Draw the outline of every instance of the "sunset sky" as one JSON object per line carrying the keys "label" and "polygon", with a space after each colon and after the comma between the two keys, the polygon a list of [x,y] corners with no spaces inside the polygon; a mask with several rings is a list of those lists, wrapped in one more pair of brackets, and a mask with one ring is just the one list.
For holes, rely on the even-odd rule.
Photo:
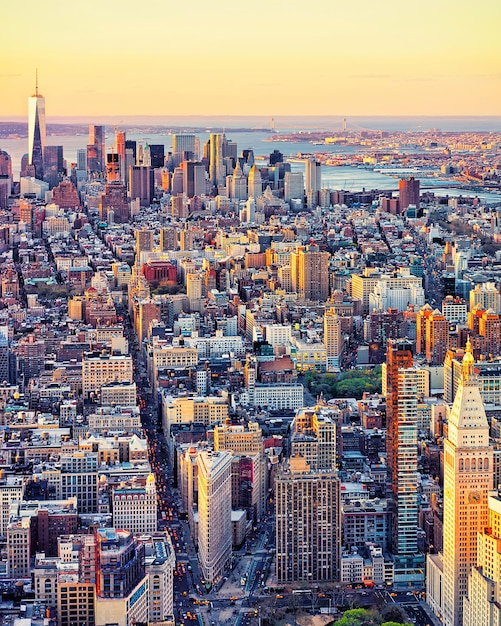
{"label": "sunset sky", "polygon": [[47,116],[132,115],[496,115],[501,113],[501,46],[499,38],[501,3],[497,0],[422,0],[410,3],[399,0],[319,0],[310,3],[305,0],[195,0],[180,2],[163,0],[62,2],[58,0],[15,2],[8,0],[2,7],[2,60],[0,66],[0,116],[25,116],[28,96],[34,91],[35,70],[38,66],[40,91],[46,98]]}

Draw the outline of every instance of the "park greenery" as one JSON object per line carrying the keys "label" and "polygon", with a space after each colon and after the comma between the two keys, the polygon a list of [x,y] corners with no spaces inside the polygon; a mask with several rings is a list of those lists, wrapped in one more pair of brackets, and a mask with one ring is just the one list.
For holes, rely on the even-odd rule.
{"label": "park greenery", "polygon": [[322,395],[327,400],[333,398],[353,397],[358,399],[362,398],[363,392],[376,393],[381,393],[381,365],[372,369],[360,370],[351,370],[340,374],[332,373],[325,373],[323,374],[313,370],[306,372],[304,376],[304,383],[312,395],[316,397]]}
{"label": "park greenery", "polygon": [[404,621],[404,616],[400,608],[396,606],[392,606],[384,609],[381,613],[376,610],[369,610],[361,608],[353,609],[346,611],[341,618],[333,622],[331,626],[413,626]]}
{"label": "park greenery", "polygon": [[156,281],[150,282],[151,294],[154,295],[165,295],[163,294],[172,295],[176,295],[180,293],[186,293],[186,290],[183,286],[176,283],[170,283],[162,284]]}
{"label": "park greenery", "polygon": [[40,283],[36,285],[28,285],[24,288],[27,294],[37,294],[41,300],[52,300],[62,298],[67,298],[70,293],[69,287],[65,285],[53,284]]}

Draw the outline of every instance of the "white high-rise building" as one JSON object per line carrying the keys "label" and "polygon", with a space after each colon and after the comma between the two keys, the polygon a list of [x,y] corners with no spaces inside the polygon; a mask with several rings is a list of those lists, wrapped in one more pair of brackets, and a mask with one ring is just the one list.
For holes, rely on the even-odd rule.
{"label": "white high-rise building", "polygon": [[157,529],[157,498],[154,475],[150,474],[147,479],[144,487],[136,485],[121,486],[113,490],[113,526],[117,528],[123,528],[135,533],[154,533]]}
{"label": "white high-rise building", "polygon": [[305,187],[307,193],[311,191],[316,194],[320,191],[321,187],[321,163],[314,157],[309,157],[305,162]]}
{"label": "white high-rise building", "polygon": [[211,583],[219,579],[231,559],[232,545],[231,504],[232,500],[231,479],[231,466],[232,454],[224,451],[213,452],[207,451],[201,451],[198,456],[198,514],[199,518],[198,531],[198,540],[200,567],[204,579]]}
{"label": "white high-rise building", "polygon": [[187,152],[193,153],[193,158],[198,160],[198,141],[197,137],[193,134],[186,134],[183,133],[179,134],[172,134],[172,149],[174,154],[179,154],[181,159],[182,155]]}
{"label": "white high-rise building", "polygon": [[268,343],[274,347],[278,346],[289,345],[292,334],[292,326],[289,324],[278,324],[264,324],[263,327],[265,339]]}
{"label": "white high-rise building", "polygon": [[[448,422],[448,435],[444,442],[444,498],[442,602],[432,597],[430,603],[436,612],[440,613],[445,626],[463,626],[463,600],[467,593],[468,578],[477,561],[477,537],[488,525],[488,494],[493,485],[493,450],[489,443],[489,427],[477,380],[473,373],[474,361],[471,345],[468,339],[464,358],[462,375]],[[429,559],[429,577],[438,579],[439,564]],[[432,595],[437,593],[437,584],[434,588],[427,582],[427,589]],[[483,625],[488,622],[477,622]]]}
{"label": "white high-rise building", "polygon": [[442,302],[442,313],[446,320],[451,324],[466,324],[468,317],[468,309],[466,301],[459,298],[455,298],[452,296],[447,296]]}
{"label": "white high-rise building", "polygon": [[304,200],[304,177],[302,172],[286,172],[284,179],[284,198],[287,203],[293,199]]}
{"label": "white high-rise building", "polygon": [[475,288],[471,291],[469,296],[470,300],[470,312],[477,306],[486,310],[491,309],[496,313],[501,313],[501,295],[499,291],[496,287],[495,283],[491,282],[484,283],[475,285]]}
{"label": "white high-rise building", "polygon": [[249,197],[245,203],[244,208],[240,212],[240,220],[249,223],[254,223],[256,220],[256,205],[255,201],[253,197]]}

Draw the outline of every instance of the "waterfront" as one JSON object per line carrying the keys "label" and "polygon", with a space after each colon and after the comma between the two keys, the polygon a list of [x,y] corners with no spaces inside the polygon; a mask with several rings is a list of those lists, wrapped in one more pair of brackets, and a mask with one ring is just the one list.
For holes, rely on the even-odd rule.
{"label": "waterfront", "polygon": [[[276,149],[283,153],[285,159],[294,159],[303,154],[328,153],[346,156],[358,154],[369,154],[375,152],[372,146],[346,145],[334,143],[317,146],[309,142],[269,141],[272,131],[236,131],[228,128],[226,132],[228,139],[237,143],[239,155],[242,149],[253,148],[257,159],[263,159]],[[398,171],[392,169],[384,173],[369,168],[346,165],[322,167],[322,185],[329,188],[350,191],[377,189],[384,191],[398,191]],[[501,196],[495,193],[459,188],[457,183],[427,177],[422,179],[422,189],[429,189],[442,196],[477,196],[482,200],[489,203],[501,203]],[[76,162],[78,149],[85,149],[88,141],[87,134],[64,136],[51,135],[47,137],[47,145],[62,145],[67,163]],[[19,176],[21,158],[27,151],[27,138],[16,139],[9,138],[0,140],[0,149],[8,152],[12,159],[14,178]],[[172,150],[172,136],[167,133],[157,133],[149,132],[145,129],[144,133],[127,133],[127,138],[143,144],[164,144],[166,153]],[[107,126],[106,148],[111,151],[114,141],[114,129],[112,124]],[[196,133],[199,139],[201,148],[211,135],[208,131]],[[416,148],[403,146],[398,149],[399,153],[409,154],[416,152]],[[295,160],[292,165],[293,171],[304,171],[304,165]],[[294,130],[292,127],[281,131],[285,133]],[[408,172],[402,170],[401,176],[407,176]],[[414,176],[420,177],[417,171]]]}

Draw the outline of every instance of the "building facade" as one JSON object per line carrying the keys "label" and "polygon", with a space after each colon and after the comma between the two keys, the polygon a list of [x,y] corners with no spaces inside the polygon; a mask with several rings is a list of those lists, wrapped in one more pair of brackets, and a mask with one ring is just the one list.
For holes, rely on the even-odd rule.
{"label": "building facade", "polygon": [[488,492],[493,488],[493,451],[489,443],[489,428],[482,399],[474,372],[474,360],[469,340],[464,357],[462,377],[449,418],[448,435],[444,442],[444,537],[443,560],[443,618],[445,626],[461,626],[463,614],[463,600],[467,593],[468,578],[472,568],[477,563],[477,533],[488,527]]}
{"label": "building facade", "polygon": [[339,498],[339,482],[335,473],[327,471],[312,472],[303,457],[298,456],[290,458],[289,465],[282,468],[277,475],[275,480],[276,500],[276,576],[278,583],[308,582],[334,582],[339,580],[341,535],[341,518]]}
{"label": "building facade", "polygon": [[206,581],[213,583],[219,579],[228,565],[231,558],[232,542],[231,509],[231,465],[232,455],[228,452],[217,452],[201,451],[198,455],[197,461],[198,469],[198,541],[200,566],[203,577]]}

